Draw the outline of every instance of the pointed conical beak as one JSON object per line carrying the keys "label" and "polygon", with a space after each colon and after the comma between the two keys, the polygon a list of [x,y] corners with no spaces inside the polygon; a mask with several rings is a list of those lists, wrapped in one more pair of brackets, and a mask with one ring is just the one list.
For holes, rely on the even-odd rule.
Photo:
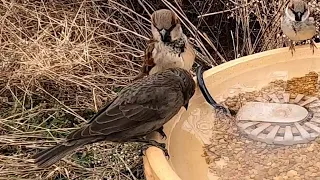
{"label": "pointed conical beak", "polygon": [[188,104],[187,102],[184,106],[187,111],[188,108],[189,102]]}
{"label": "pointed conical beak", "polygon": [[295,14],[295,20],[297,21],[301,21],[302,19],[302,14],[303,13],[299,12]]}
{"label": "pointed conical beak", "polygon": [[161,36],[161,40],[164,42],[170,42],[170,36],[167,30],[163,29],[160,31],[159,31]]}

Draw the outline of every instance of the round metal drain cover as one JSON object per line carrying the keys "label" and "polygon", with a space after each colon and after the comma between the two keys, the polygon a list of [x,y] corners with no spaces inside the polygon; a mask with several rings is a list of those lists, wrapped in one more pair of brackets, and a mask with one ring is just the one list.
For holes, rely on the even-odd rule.
{"label": "round metal drain cover", "polygon": [[257,102],[248,102],[243,106],[239,110],[236,117],[238,126],[243,133],[247,134],[250,138],[270,144],[278,144],[289,145],[308,142],[314,139],[320,135],[320,100],[315,97],[309,97],[299,94],[293,99],[290,99],[290,94],[286,93],[281,94],[272,94],[265,98],[257,99]]}

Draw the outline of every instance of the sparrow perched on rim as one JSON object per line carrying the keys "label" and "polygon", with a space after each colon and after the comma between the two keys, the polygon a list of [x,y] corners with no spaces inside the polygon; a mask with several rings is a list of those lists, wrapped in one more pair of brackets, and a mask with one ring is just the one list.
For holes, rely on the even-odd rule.
{"label": "sparrow perched on rim", "polygon": [[195,60],[195,54],[194,50],[192,46],[189,42],[185,34],[183,33],[179,19],[173,11],[166,9],[161,9],[154,12],[151,16],[151,25],[152,37],[145,51],[144,60],[139,75],[134,78],[139,79],[146,75],[150,75],[168,68],[178,67],[190,71]]}
{"label": "sparrow perched on rim", "polygon": [[153,74],[143,79],[138,80],[124,88],[112,102],[102,109],[85,125],[67,136],[65,141],[53,147],[47,149],[35,155],[35,163],[40,167],[44,168],[50,166],[65,156],[69,154],[78,147],[101,141],[124,142],[139,142],[144,143],[148,146],[152,145],[161,148],[168,156],[164,143],[159,143],[153,140],[145,139],[144,136],[152,132],[157,131],[164,137],[163,125],[179,112],[183,105],[187,110],[189,100],[193,95],[195,91],[195,83],[189,71],[179,68],[171,68],[164,71]]}
{"label": "sparrow perched on rim", "polygon": [[313,37],[316,33],[316,27],[315,22],[313,17],[310,17],[310,10],[307,4],[307,3],[302,0],[291,0],[285,9],[281,19],[281,28],[284,34],[289,37],[290,40],[291,38],[291,43],[289,49],[290,50],[291,50],[292,55],[295,50],[293,41],[301,41],[310,39],[311,40],[310,47],[312,48],[313,54],[315,46],[317,48],[313,39],[312,40]]}

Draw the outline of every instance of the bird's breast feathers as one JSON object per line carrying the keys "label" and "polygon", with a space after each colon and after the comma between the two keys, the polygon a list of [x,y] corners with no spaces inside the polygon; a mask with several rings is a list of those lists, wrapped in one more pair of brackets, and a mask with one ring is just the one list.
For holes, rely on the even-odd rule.
{"label": "bird's breast feathers", "polygon": [[315,35],[316,31],[315,25],[314,22],[308,20],[300,22],[290,20],[289,18],[285,17],[284,16],[281,26],[284,33],[287,36],[292,40],[295,41],[305,40],[310,39]]}
{"label": "bird's breast feathers", "polygon": [[[161,42],[160,42],[156,44],[153,50],[152,55],[154,59],[154,63],[157,65],[173,64],[177,64],[178,66],[175,67],[181,67],[183,66],[183,60],[181,56],[182,51],[178,49],[171,46],[168,46]],[[181,64],[182,66],[180,66]]]}

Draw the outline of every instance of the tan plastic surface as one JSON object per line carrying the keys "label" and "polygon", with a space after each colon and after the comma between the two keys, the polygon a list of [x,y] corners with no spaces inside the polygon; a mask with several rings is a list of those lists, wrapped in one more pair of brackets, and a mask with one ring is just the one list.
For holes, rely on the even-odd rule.
{"label": "tan plastic surface", "polygon": [[306,109],[301,106],[293,104],[268,103],[258,102],[249,102],[242,106],[237,114],[237,120],[241,121],[243,120],[247,121],[248,120],[252,121],[267,122],[276,122],[280,123],[284,122],[291,123],[300,121],[307,117],[308,113]]}
{"label": "tan plastic surface", "polygon": [[[206,103],[198,87],[195,94],[190,101],[188,111],[182,108],[179,113],[169,122],[165,126],[164,130],[168,137],[167,142],[167,146],[171,157],[168,161],[160,149],[153,147],[148,148],[144,159],[145,171],[148,180],[217,180],[218,177],[209,173],[208,166],[202,156],[203,150],[202,151],[203,144],[209,143],[211,132],[210,128],[214,127],[214,117],[211,106]],[[308,44],[303,46],[296,46],[296,50],[293,57],[288,48],[281,48],[240,58],[218,66],[209,70],[204,73],[204,79],[207,87],[213,97],[219,101],[224,98],[238,94],[240,92],[238,86],[242,86],[242,90],[248,90],[259,89],[274,80],[279,79],[287,80],[293,77],[303,76],[311,71],[320,72],[320,49],[315,49],[314,55]],[[222,165],[224,162],[216,162]]]}

